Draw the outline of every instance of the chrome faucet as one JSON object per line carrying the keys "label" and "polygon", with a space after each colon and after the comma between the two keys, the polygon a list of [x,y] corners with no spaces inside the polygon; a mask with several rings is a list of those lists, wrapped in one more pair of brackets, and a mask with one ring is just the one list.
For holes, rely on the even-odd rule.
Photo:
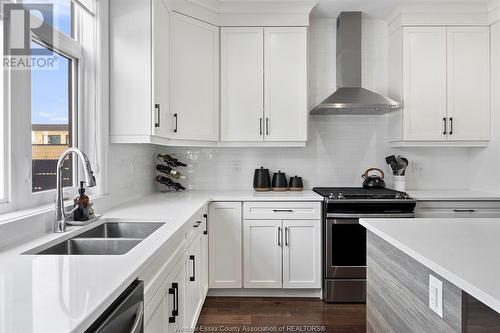
{"label": "chrome faucet", "polygon": [[70,147],[63,152],[60,156],[57,163],[56,178],[57,182],[56,195],[56,205],[55,203],[56,214],[54,224],[54,232],[58,233],[65,232],[66,228],[66,220],[77,207],[75,207],[71,212],[66,212],[64,208],[63,191],[63,185],[62,168],[66,157],[72,153],[75,153],[83,163],[83,169],[85,177],[85,180],[87,187],[94,187],[96,184],[95,177],[94,177],[88,157],[80,150],[78,148]]}

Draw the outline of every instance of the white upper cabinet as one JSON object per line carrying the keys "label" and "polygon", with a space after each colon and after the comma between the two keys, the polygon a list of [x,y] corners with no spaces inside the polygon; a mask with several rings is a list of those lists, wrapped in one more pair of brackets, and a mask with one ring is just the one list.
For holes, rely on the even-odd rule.
{"label": "white upper cabinet", "polygon": [[458,141],[463,140],[489,140],[490,136],[490,70],[489,27],[449,27],[447,32],[448,40],[448,117],[449,124],[448,133],[448,140]]}
{"label": "white upper cabinet", "polygon": [[442,140],[444,135],[444,120],[446,115],[446,28],[438,27],[422,27],[418,28],[405,28],[403,39],[403,69],[404,131],[406,140]]}
{"label": "white upper cabinet", "polygon": [[244,142],[307,142],[308,111],[307,106],[307,27],[223,27],[221,31],[221,141]]}
{"label": "white upper cabinet", "polygon": [[169,87],[169,51],[170,11],[162,0],[110,0],[110,132],[110,142],[150,142],[152,137],[168,137]]}
{"label": "white upper cabinet", "polygon": [[169,105],[170,101],[170,69],[169,65],[170,39],[169,30],[170,32],[170,13],[163,0],[152,0],[152,12],[153,18],[152,31],[153,37],[152,52],[153,100],[153,135],[166,138],[171,137],[172,131],[171,125],[172,125]]}
{"label": "white upper cabinet", "polygon": [[[403,100],[403,110],[395,113],[390,117],[391,141],[404,145],[445,145],[464,146],[485,145],[490,138],[490,64],[489,27],[428,27],[403,27],[392,34],[390,44],[395,47],[391,50],[392,66],[389,75],[391,97]],[[401,44],[401,50],[396,48]]]}
{"label": "white upper cabinet", "polygon": [[265,75],[264,86],[265,134],[267,141],[307,141],[307,126],[308,122],[307,97],[307,27],[274,27],[264,29],[264,71]]}
{"label": "white upper cabinet", "polygon": [[263,108],[264,70],[263,53],[264,55],[263,35],[264,27],[222,27],[221,33],[221,141],[263,141],[263,122],[264,112]]}
{"label": "white upper cabinet", "polygon": [[175,12],[172,13],[171,36],[171,112],[173,116],[173,138],[185,140],[203,140],[218,141],[219,107],[219,28],[209,24]]}

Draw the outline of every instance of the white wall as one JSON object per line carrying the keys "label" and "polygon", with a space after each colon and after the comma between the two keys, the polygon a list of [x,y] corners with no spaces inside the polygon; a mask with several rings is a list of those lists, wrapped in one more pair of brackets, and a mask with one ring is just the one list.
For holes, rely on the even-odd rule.
{"label": "white wall", "polygon": [[[400,154],[418,163],[422,168],[409,168],[407,174],[408,188],[429,189],[459,189],[476,187],[480,189],[488,182],[486,176],[477,178],[471,175],[476,174],[475,160],[480,163],[484,153],[490,160],[496,158],[495,149],[461,148],[417,148],[393,149],[388,145],[386,119],[382,116],[310,116],[310,139],[306,148],[181,148],[159,149],[166,152],[173,152],[193,165],[187,170],[188,178],[185,182],[191,189],[248,189],[252,187],[253,170],[261,166],[267,167],[273,171],[283,170],[289,175],[299,175],[304,177],[306,187],[323,186],[361,186],[361,172],[370,167],[380,167],[389,174],[389,170],[385,163],[385,156],[392,154]],[[312,19],[310,27],[309,105],[311,109],[336,90],[335,66],[335,19]],[[385,21],[363,15],[362,63],[364,87],[387,95],[387,54],[389,48]],[[387,183],[391,185],[390,174]]]}
{"label": "white wall", "polygon": [[[185,183],[194,189],[251,189],[254,169],[263,166],[274,171],[283,170],[289,175],[301,175],[304,179],[306,188],[317,186],[361,186],[362,180],[360,176],[365,169],[375,166],[384,167],[385,147],[383,143],[387,142],[384,118],[379,116],[362,117],[350,116],[310,116],[309,132],[310,138],[306,148],[178,148],[160,149],[166,152],[175,152],[179,157],[188,161],[193,166],[187,170],[188,179]],[[310,57],[309,104],[311,109],[336,90],[335,67],[335,30],[336,24],[334,19],[319,19],[311,21],[310,32]],[[363,69],[365,73],[363,80],[365,86],[384,94],[387,90],[386,70],[387,66],[386,46],[386,25],[383,21],[369,19],[364,21],[363,29],[368,37],[363,40]]]}

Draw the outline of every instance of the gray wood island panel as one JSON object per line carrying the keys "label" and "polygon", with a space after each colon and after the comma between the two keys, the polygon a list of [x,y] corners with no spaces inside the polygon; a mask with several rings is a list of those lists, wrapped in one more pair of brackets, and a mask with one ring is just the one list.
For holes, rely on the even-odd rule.
{"label": "gray wood island panel", "polygon": [[[459,332],[477,333],[492,332],[500,332],[500,314],[480,302],[423,265],[373,233],[368,231],[367,236],[367,331],[376,333],[385,332]],[[443,319],[429,308],[429,275],[432,275],[443,282]]]}

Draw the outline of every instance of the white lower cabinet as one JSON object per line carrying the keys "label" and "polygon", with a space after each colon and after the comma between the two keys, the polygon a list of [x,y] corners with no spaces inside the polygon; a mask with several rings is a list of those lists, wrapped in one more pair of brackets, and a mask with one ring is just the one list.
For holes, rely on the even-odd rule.
{"label": "white lower cabinet", "polygon": [[185,327],[186,311],[185,303],[186,297],[186,259],[184,255],[175,266],[145,309],[144,316],[144,323],[145,333],[172,332],[176,332],[178,328]]}
{"label": "white lower cabinet", "polygon": [[244,268],[244,288],[282,288],[282,220],[245,220],[243,223],[243,230],[244,258],[243,262]]}
{"label": "white lower cabinet", "polygon": [[[145,299],[146,305],[144,313],[145,333],[172,332],[178,332],[187,328],[191,329],[195,327],[208,290],[208,276],[207,272],[208,262],[208,247],[205,222],[206,210],[201,208],[186,224],[183,232],[179,234],[182,238],[182,242],[172,237],[171,242],[176,244],[168,243],[158,258],[163,259],[155,263],[152,267],[148,267],[140,277],[148,286],[161,285],[156,291],[147,293],[154,295],[149,299]],[[164,267],[163,261],[167,262],[167,268],[159,269],[155,267]],[[176,264],[168,265],[169,260]],[[173,252],[171,244],[174,248],[179,250]],[[166,270],[173,266],[170,270]]]}
{"label": "white lower cabinet", "polygon": [[243,287],[248,288],[273,288],[296,289],[321,289],[321,219],[295,219],[299,216],[303,215],[305,210],[312,212],[319,211],[319,204],[295,203],[287,203],[291,208],[286,209],[280,208],[271,209],[271,205],[264,203],[256,204],[244,204],[247,217],[254,210],[257,217],[257,207],[266,214],[266,209],[279,213],[287,214],[287,219],[243,219]]}
{"label": "white lower cabinet", "polygon": [[205,288],[203,278],[203,273],[202,269],[203,263],[203,255],[204,237],[200,232],[195,240],[191,244],[188,251],[187,278],[187,310],[188,318],[187,327],[192,328],[196,326],[196,322],[204,302],[205,294],[204,292]]}
{"label": "white lower cabinet", "polygon": [[209,207],[208,233],[209,251],[209,288],[242,288],[242,277],[242,202],[212,202]]}
{"label": "white lower cabinet", "polygon": [[321,249],[321,234],[319,221],[315,220],[283,220],[284,241],[283,246],[283,288],[321,288],[321,257],[320,253]]}

